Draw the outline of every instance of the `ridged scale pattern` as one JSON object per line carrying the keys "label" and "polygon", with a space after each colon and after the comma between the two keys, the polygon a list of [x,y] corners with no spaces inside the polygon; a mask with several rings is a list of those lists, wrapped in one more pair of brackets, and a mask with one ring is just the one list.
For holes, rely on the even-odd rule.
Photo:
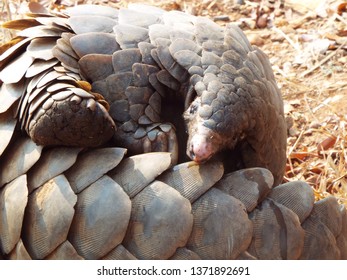
{"label": "ridged scale pattern", "polygon": [[[52,178],[44,174],[47,181],[37,188],[30,188],[31,176],[40,176],[39,172],[30,172],[45,161],[45,154],[54,153],[54,148],[45,148],[39,159],[30,166],[17,170],[16,178],[0,188],[0,247],[1,257],[5,259],[186,259],[336,259],[346,258],[346,228],[347,220],[346,209],[338,204],[332,196],[315,203],[312,189],[304,182],[291,182],[272,188],[273,178],[268,170],[261,168],[250,168],[227,174],[210,171],[223,168],[220,162],[214,161],[201,165],[191,162],[172,166],[170,153],[155,152],[124,158],[125,150],[120,148],[105,148],[79,151],[75,161],[66,168],[64,157],[69,158],[69,152],[62,156],[59,166],[52,162],[61,173],[52,172]],[[85,180],[89,183],[82,191],[76,191],[69,182],[66,175],[77,166],[82,167],[88,160],[88,153],[101,151],[100,156],[108,161],[111,157],[101,150],[109,149],[117,166],[109,166],[109,170],[100,169],[98,165],[89,165]],[[128,173],[128,182],[139,182],[144,178],[140,191],[132,192],[131,187],[138,188],[138,184],[127,184],[124,178],[120,180],[120,171]],[[148,164],[156,166],[156,176],[151,176]],[[63,148],[72,152],[76,152],[76,148]],[[201,180],[206,174],[210,176],[209,180]],[[282,197],[291,198],[284,201],[285,205],[281,203]],[[195,181],[200,184],[184,183]],[[301,208],[306,209],[303,217],[302,212]],[[256,205],[247,209],[246,205]],[[27,147],[31,144],[28,138]],[[201,187],[206,191],[201,193]]]}
{"label": "ridged scale pattern", "polygon": [[[99,6],[82,6],[58,16],[36,15],[35,20],[24,21],[19,35],[23,38],[13,46],[9,45],[0,57],[0,133],[0,259],[347,259],[347,211],[332,196],[315,203],[312,189],[304,182],[293,182],[279,185],[285,162],[285,130],[281,97],[266,56],[258,49],[250,45],[241,30],[232,25],[224,30],[209,20],[177,12],[165,12],[157,8],[135,5],[133,9],[116,10]],[[203,120],[205,126],[222,134],[227,129],[237,143],[245,169],[224,173],[225,162],[214,159],[200,165],[192,161],[177,164],[177,142],[175,129],[163,119],[162,101],[171,95],[178,96],[185,105],[188,130],[193,127],[190,121]],[[235,167],[240,169],[239,158],[235,158]],[[130,154],[148,152],[128,157],[126,149]],[[22,134],[24,129],[31,138]],[[115,142],[107,142],[112,137]]]}
{"label": "ridged scale pattern", "polygon": [[[224,149],[237,150],[232,169],[257,166],[267,167],[275,176],[275,185],[279,183],[283,175],[286,147],[286,130],[281,96],[266,55],[259,49],[250,45],[246,37],[236,25],[231,24],[223,28],[207,18],[197,17],[176,11],[167,12],[150,6],[134,5],[129,9],[116,10],[109,7],[95,6],[76,7],[56,16],[49,14],[34,14],[34,20],[23,21],[22,30],[18,34],[23,40],[8,49],[0,56],[0,78],[3,82],[0,112],[14,111],[20,127],[39,145],[64,145],[82,147],[100,146],[111,141],[113,145],[127,148],[130,155],[146,152],[172,152],[174,160],[187,160],[184,156],[186,145],[188,157],[201,163]],[[176,139],[185,132],[176,133],[174,124],[183,112],[189,140]],[[15,129],[11,115],[6,114],[1,118],[3,129]],[[4,27],[18,28],[18,24],[9,22]],[[10,133],[1,146],[5,149]],[[180,107],[173,105],[180,101]]]}

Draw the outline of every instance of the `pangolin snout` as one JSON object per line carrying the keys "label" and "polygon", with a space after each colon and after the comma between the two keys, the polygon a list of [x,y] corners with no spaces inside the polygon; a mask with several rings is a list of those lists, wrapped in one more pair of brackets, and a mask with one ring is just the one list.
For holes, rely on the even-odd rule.
{"label": "pangolin snout", "polygon": [[203,135],[195,134],[191,139],[188,144],[187,151],[187,155],[194,161],[199,163],[203,163],[209,159],[214,155],[215,151],[212,141],[205,136]]}

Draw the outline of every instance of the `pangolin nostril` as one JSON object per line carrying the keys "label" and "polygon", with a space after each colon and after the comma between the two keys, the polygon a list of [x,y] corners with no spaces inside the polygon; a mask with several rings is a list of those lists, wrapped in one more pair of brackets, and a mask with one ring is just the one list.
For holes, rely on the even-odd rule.
{"label": "pangolin nostril", "polygon": [[192,160],[195,160],[196,154],[195,156],[194,147],[193,145],[190,145],[189,156]]}

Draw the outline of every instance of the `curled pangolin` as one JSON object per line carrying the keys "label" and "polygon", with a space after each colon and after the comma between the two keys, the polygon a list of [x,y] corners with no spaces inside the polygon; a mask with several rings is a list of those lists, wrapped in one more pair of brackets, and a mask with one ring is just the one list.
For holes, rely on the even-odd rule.
{"label": "curled pangolin", "polygon": [[[38,17],[27,22],[27,28],[18,33],[23,40],[2,55],[0,79],[6,84],[22,82],[22,91],[17,114],[21,126],[35,142],[41,145],[99,146],[113,137],[115,145],[127,148],[131,154],[155,151],[168,151],[178,158],[176,134],[172,125],[184,110],[184,120],[188,134],[187,153],[193,161],[204,162],[220,151],[236,151],[229,156],[237,169],[258,166],[267,168],[275,175],[275,184],[279,183],[283,175],[286,152],[286,129],[280,92],[277,87],[268,59],[262,51],[250,45],[246,37],[238,27],[232,24],[224,28],[205,18],[192,16],[178,11],[166,12],[159,9],[134,5],[132,10],[122,9],[80,7],[66,10],[67,17]],[[11,71],[19,66],[23,71]],[[19,57],[23,47],[28,49]],[[11,22],[4,25],[11,28]]]}
{"label": "curled pangolin", "polygon": [[[175,11],[168,12],[141,4],[118,10],[107,7],[86,5],[69,9],[62,14],[33,14],[31,19],[6,23],[4,27],[21,29],[16,40],[1,47],[0,65],[2,86],[0,94],[0,258],[11,259],[243,259],[347,259],[347,211],[332,197],[315,203],[312,189],[302,181],[278,185],[282,179],[286,157],[286,131],[281,97],[268,60],[262,51],[250,45],[241,30],[233,24],[223,28],[207,19]],[[185,161],[178,151],[178,145],[187,147],[187,154],[193,161],[176,164],[178,159]],[[181,122],[177,120],[182,114],[189,138],[181,137]]]}

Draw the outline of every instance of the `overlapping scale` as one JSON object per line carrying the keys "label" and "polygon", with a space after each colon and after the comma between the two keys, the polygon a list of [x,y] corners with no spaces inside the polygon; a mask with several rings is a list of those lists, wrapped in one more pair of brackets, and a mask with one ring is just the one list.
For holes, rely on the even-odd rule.
{"label": "overlapping scale", "polygon": [[248,252],[259,259],[297,259],[301,255],[304,242],[304,231],[301,226],[297,215],[288,208],[269,199],[265,199],[250,215],[250,219],[252,220],[254,227],[252,239]]}
{"label": "overlapping scale", "polygon": [[108,176],[103,176],[95,182],[78,194],[77,203],[75,207],[76,213],[72,222],[69,234],[69,239],[79,254],[86,259],[98,259],[104,256],[113,248],[120,244],[124,238],[130,217],[131,205],[130,199],[119,185]]}
{"label": "overlapping scale", "polygon": [[253,224],[248,218],[245,207],[240,201],[233,197],[226,194],[218,189],[213,188],[204,194],[192,204],[192,211],[194,218],[193,229],[188,241],[186,247],[199,255],[203,259],[234,259],[242,252],[248,248],[252,238]]}
{"label": "overlapping scale", "polygon": [[336,240],[333,234],[325,224],[320,220],[319,216],[315,215],[311,215],[303,222],[302,226],[305,231],[305,235],[303,249],[301,254],[300,259],[311,260],[318,260],[316,259],[325,260],[335,260],[341,258],[341,253],[338,247],[337,248]]}
{"label": "overlapping scale", "polygon": [[[0,143],[0,259],[248,259],[347,259],[346,212],[333,197],[315,203],[312,189],[304,182],[293,182],[280,185],[285,163],[286,131],[282,112],[283,106],[268,59],[258,48],[251,46],[240,29],[230,24],[224,30],[212,21],[175,11],[165,12],[158,8],[137,4],[128,5],[131,10],[89,5],[71,8],[58,15],[48,15],[48,11],[31,4],[34,19],[8,23],[8,27],[23,29],[19,34],[27,38],[18,38],[4,47],[0,59],[0,131],[2,136]],[[247,168],[225,175],[221,162],[211,161],[200,165],[190,162],[177,165],[177,140],[175,128],[161,117],[167,111],[163,103],[172,97],[180,98],[189,114],[197,109],[190,105],[195,97],[200,105],[197,118],[203,118],[205,127],[220,129],[225,125],[243,141],[239,153],[246,167],[261,166],[266,168]],[[16,126],[25,130],[37,143],[59,147],[40,147],[19,131],[15,131]],[[162,151],[128,157],[135,153]],[[114,148],[124,144],[128,149],[128,156],[124,148]],[[240,159],[232,157],[236,167]],[[77,148],[68,148],[61,145],[73,145]],[[265,142],[267,134],[274,136]],[[233,120],[222,124],[223,119]],[[274,120],[267,123],[258,120]]]}
{"label": "overlapping scale", "polygon": [[273,183],[273,176],[268,170],[260,168],[248,168],[250,169],[240,170],[228,174],[221,179],[215,186],[215,187],[240,200],[246,206],[247,212],[251,212],[269,193],[272,187]]}
{"label": "overlapping scale", "polygon": [[8,254],[8,259],[11,260],[29,260],[33,259],[31,257],[24,246],[23,241],[20,239],[13,250]]}
{"label": "overlapping scale", "polygon": [[159,180],[169,185],[178,191],[182,196],[186,198],[192,203],[215,184],[223,175],[223,165],[219,162],[209,162],[203,165],[199,165],[194,162],[187,162],[175,166],[157,178]]}
{"label": "overlapping scale", "polygon": [[67,240],[60,245],[51,253],[44,259],[47,260],[83,260],[83,258],[79,255],[78,254],[72,244]]}
{"label": "overlapping scale", "polygon": [[28,193],[27,184],[27,175],[21,175],[0,189],[0,251],[1,251],[7,254],[11,252],[14,248],[16,244],[20,239],[25,207],[27,203],[28,198],[27,197]]}
{"label": "overlapping scale", "polygon": [[81,148],[56,147],[46,150],[44,154],[40,158],[38,162],[29,170],[28,175],[28,186],[29,192],[31,192],[49,180],[62,173],[71,167],[76,161],[77,156],[81,149]]}
{"label": "overlapping scale", "polygon": [[14,117],[14,107],[13,105],[10,109],[5,112],[1,113],[0,114],[0,129],[2,137],[0,139],[0,157],[6,149],[12,138],[13,133],[14,133],[17,122],[15,118]]}
{"label": "overlapping scale", "polygon": [[13,144],[6,152],[2,155],[0,165],[0,187],[7,183],[11,181],[21,175],[25,174],[36,162],[40,157],[42,149],[42,146],[38,146],[31,140],[27,138],[19,138]]}
{"label": "overlapping scale", "polygon": [[169,153],[149,153],[147,154],[134,156],[124,159],[119,166],[118,166],[109,173],[110,177],[118,183],[124,189],[128,196],[132,198],[136,195],[159,175],[171,166],[171,157]]}
{"label": "overlapping scale", "polygon": [[73,192],[65,176],[59,175],[46,183],[39,188],[29,196],[23,223],[23,241],[30,255],[35,259],[43,259],[57,248],[61,243],[65,241],[75,212],[74,207],[77,200],[77,196]]}
{"label": "overlapping scale", "polygon": [[340,258],[344,260],[345,259],[347,259],[347,212],[346,208],[342,205],[340,205],[340,209],[342,218],[342,227],[341,232],[339,235],[336,240],[337,245],[340,251]]}
{"label": "overlapping scale", "polygon": [[[75,193],[79,193],[88,186],[93,183],[101,177],[120,163],[126,151],[125,149],[121,148],[103,148],[105,149],[91,150],[79,155],[78,159],[74,165],[65,173],[67,177],[70,182],[71,186]],[[94,165],[98,168],[89,169],[89,167]]]}
{"label": "overlapping scale", "polygon": [[301,223],[304,221],[311,212],[314,204],[314,195],[311,187],[307,183],[300,181],[295,181],[293,182],[285,183],[273,189],[269,195],[270,198],[279,203],[287,207],[293,211],[298,216]]}
{"label": "overlapping scale", "polygon": [[3,84],[0,89],[0,114],[4,113],[9,110],[9,109],[23,94],[27,85],[24,81],[22,81],[15,84]]}
{"label": "overlapping scale", "polygon": [[191,206],[188,200],[184,198],[175,190],[169,186],[159,181],[154,181],[132,199],[132,213],[130,218],[128,230],[124,240],[124,245],[137,259],[167,259],[175,252],[177,248],[185,245],[190,234],[193,221],[193,217],[191,211]]}

